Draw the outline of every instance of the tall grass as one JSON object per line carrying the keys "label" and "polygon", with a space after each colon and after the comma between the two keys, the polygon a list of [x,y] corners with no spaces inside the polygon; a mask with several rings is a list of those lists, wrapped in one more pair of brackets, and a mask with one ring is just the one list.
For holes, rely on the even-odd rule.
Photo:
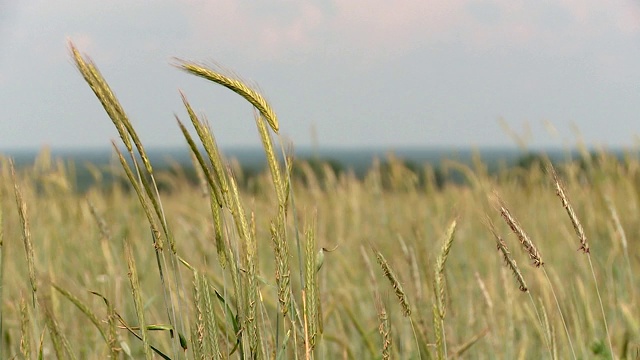
{"label": "tall grass", "polygon": [[[201,186],[191,186],[180,176],[153,169],[140,136],[95,64],[71,45],[72,59],[120,134],[120,146],[114,142],[114,174],[121,181],[80,192],[75,191],[72,166],[43,152],[32,167],[15,168],[5,159],[0,174],[0,282],[2,358],[152,358],[175,359],[452,358],[630,358],[640,347],[640,313],[636,293],[638,218],[640,210],[640,161],[631,154],[622,162],[602,153],[596,158],[557,165],[557,174],[544,171],[544,167],[505,168],[491,175],[477,155],[472,166],[449,161],[447,171],[460,173],[469,181],[465,184],[438,184],[433,168],[411,169],[396,158],[374,164],[363,180],[348,172],[336,173],[328,165],[315,170],[310,165],[292,161],[292,153],[277,154],[283,149],[276,113],[261,94],[234,75],[182,60],[175,66],[245,98],[256,110],[253,126],[257,126],[269,170],[250,180],[251,187],[245,187],[243,177],[218,147],[211,124],[195,113],[185,94],[180,94],[188,121],[176,120],[200,176]],[[588,253],[588,264],[575,253],[575,230],[582,250]],[[486,201],[497,193],[503,201]],[[93,169],[97,181],[103,170]],[[502,236],[514,231],[515,239]]]}

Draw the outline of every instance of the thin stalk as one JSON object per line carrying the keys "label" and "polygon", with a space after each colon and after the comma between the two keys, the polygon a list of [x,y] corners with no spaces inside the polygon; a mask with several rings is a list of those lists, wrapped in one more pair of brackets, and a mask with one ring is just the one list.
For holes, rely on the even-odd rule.
{"label": "thin stalk", "polygon": [[559,301],[554,290],[553,286],[544,266],[541,267],[546,278],[555,301],[561,320],[568,340],[572,354],[574,359],[578,359],[577,358],[573,345],[569,331],[563,314],[560,305]]}
{"label": "thin stalk", "polygon": [[527,293],[531,302],[536,315],[540,324],[543,334],[542,334],[545,341],[545,345],[546,345],[551,359],[554,359],[553,353],[551,348],[550,341],[548,337],[544,332],[544,324],[543,322],[540,314],[533,298],[530,291],[527,291]]}
{"label": "thin stalk", "polygon": [[617,359],[613,350],[611,339],[607,322],[604,308],[596,276],[595,277],[595,272],[590,254],[588,252],[587,256],[591,271],[593,278],[596,291],[598,298],[601,311],[604,321],[605,331],[606,331],[609,348],[611,352],[611,356],[613,360]]}
{"label": "thin stalk", "polygon": [[584,229],[575,212],[566,192],[564,185],[560,180],[553,166],[550,163],[548,167],[553,177],[556,194],[561,200],[562,204],[566,211],[570,219],[580,243],[580,250],[587,255],[598,298],[607,337],[608,343],[612,358],[615,359],[615,354],[613,349],[605,312],[596,277],[590,254],[590,249]]}

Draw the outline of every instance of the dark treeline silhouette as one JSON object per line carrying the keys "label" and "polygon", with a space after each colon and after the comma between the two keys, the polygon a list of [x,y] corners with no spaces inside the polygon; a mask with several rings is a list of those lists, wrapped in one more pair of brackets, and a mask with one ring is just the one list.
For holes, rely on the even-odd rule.
{"label": "dark treeline silhouette", "polygon": [[[469,185],[468,171],[477,172],[481,166],[488,174],[501,180],[523,182],[532,181],[530,176],[531,172],[545,173],[548,162],[557,165],[570,163],[583,173],[596,172],[604,166],[627,166],[629,159],[638,155],[631,152],[608,152],[604,151],[551,153],[530,151],[510,159],[494,158],[482,159],[479,154],[469,157],[442,156],[442,158],[423,161],[401,156],[391,152],[381,156],[373,156],[366,165],[362,159],[356,166],[336,157],[327,157],[315,155],[294,158],[291,176],[293,181],[309,186],[312,181],[323,187],[327,179],[338,179],[343,176],[351,176],[362,180],[373,174],[377,176],[383,188],[399,190],[411,188],[425,188],[441,189],[447,185],[464,186]],[[58,158],[50,162],[57,164],[66,164],[68,174],[72,181],[71,185],[76,191],[85,192],[94,185],[107,190],[115,184],[127,190],[129,182],[121,171],[120,164],[111,161],[97,160],[97,164],[89,160],[82,161],[77,158]],[[201,182],[199,175],[187,157],[175,160],[155,161],[154,166],[160,192],[172,192],[181,186],[200,186]],[[253,160],[243,162],[232,157],[230,164],[240,187],[255,193],[261,191],[259,177],[267,175],[267,170],[261,162]],[[18,162],[19,167],[37,167],[38,158],[30,163],[26,161]]]}

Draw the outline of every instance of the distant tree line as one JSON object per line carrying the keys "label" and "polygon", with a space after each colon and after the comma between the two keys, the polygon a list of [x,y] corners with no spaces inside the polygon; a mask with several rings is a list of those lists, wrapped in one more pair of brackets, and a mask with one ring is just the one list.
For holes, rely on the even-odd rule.
{"label": "distant tree line", "polygon": [[[384,158],[375,159],[367,170],[356,171],[344,164],[339,159],[316,157],[294,159],[291,175],[293,181],[309,184],[312,180],[321,185],[329,177],[339,178],[347,175],[362,179],[375,174],[379,177],[380,185],[387,189],[400,189],[404,187],[424,187],[429,185],[436,189],[441,189],[447,185],[464,186],[470,184],[464,168],[474,172],[477,164],[448,161],[444,161],[439,164],[421,163],[390,155]],[[546,166],[550,162],[556,166],[569,160],[550,159],[544,152],[527,152],[511,163],[493,164],[484,164],[488,175],[519,182],[529,181],[531,172],[546,172]],[[172,164],[172,166],[156,166],[154,170],[158,175],[160,191],[170,191],[179,186],[199,186],[201,182],[198,174],[191,164]],[[570,160],[579,172],[585,173],[598,170],[604,166],[623,166],[627,163],[623,157],[601,152],[591,152]],[[82,192],[97,184],[106,188],[115,183],[121,184],[123,188],[127,188],[128,180],[105,170],[100,179],[96,179],[95,171],[83,171],[83,166],[78,166],[75,174],[77,190]],[[257,179],[266,174],[266,169],[255,167],[243,167],[235,162],[234,173],[240,186],[251,191],[259,191]]]}

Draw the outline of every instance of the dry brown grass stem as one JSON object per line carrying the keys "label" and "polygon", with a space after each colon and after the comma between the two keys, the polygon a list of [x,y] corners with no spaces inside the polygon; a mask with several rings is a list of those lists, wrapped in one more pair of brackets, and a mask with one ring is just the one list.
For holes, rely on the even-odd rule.
{"label": "dry brown grass stem", "polygon": [[411,311],[407,297],[401,284],[398,278],[383,255],[379,251],[372,247],[376,257],[378,263],[381,267],[385,276],[391,284],[402,308],[402,312],[405,317],[411,316]]}
{"label": "dry brown grass stem", "polygon": [[520,291],[524,292],[528,292],[528,288],[520,270],[508,249],[502,237],[498,234],[496,229],[491,220],[487,216],[486,224],[496,240],[497,248],[502,254],[504,260],[508,267],[514,275],[518,282]]}
{"label": "dry brown grass stem", "polygon": [[386,360],[390,359],[391,350],[392,342],[391,331],[391,327],[387,312],[385,306],[382,302],[378,293],[375,293],[375,303],[378,315],[379,324],[378,331],[382,338],[382,359]]}
{"label": "dry brown grass stem", "polygon": [[523,229],[517,220],[513,216],[508,209],[502,200],[495,194],[495,199],[501,215],[507,224],[511,229],[517,236],[525,251],[527,252],[535,267],[541,267],[544,263],[538,250],[527,234]]}
{"label": "dry brown grass stem", "polygon": [[[537,308],[520,270],[515,261],[512,257],[504,241],[495,228],[495,227],[488,216],[486,219],[486,224],[494,236],[496,241],[498,250],[502,253],[503,258],[508,267],[517,279],[519,286],[519,290],[528,294],[533,308],[542,327],[544,329],[543,323]],[[549,351],[552,352],[548,341],[545,336],[545,342]]]}
{"label": "dry brown grass stem", "polygon": [[564,187],[559,178],[553,166],[549,164],[549,168],[553,178],[557,196],[561,198],[562,204],[570,218],[580,243],[580,248],[577,250],[581,250],[585,253],[589,253],[590,249],[587,240],[583,227],[578,218],[566,194]]}
{"label": "dry brown grass stem", "polygon": [[598,298],[601,312],[606,333],[610,352],[613,359],[615,359],[615,354],[613,348],[603,303],[593,265],[590,254],[590,250],[583,227],[576,214],[569,200],[564,187],[551,163],[548,167],[553,177],[556,193],[561,200],[562,204],[571,220],[572,224],[580,242],[580,248],[577,250],[582,250],[587,256]]}
{"label": "dry brown grass stem", "polygon": [[555,301],[569,344],[574,359],[577,359],[569,331],[566,322],[565,318],[560,307],[560,304],[552,284],[544,267],[544,263],[539,252],[527,234],[522,228],[518,221],[511,214],[500,198],[495,194],[495,199],[501,215],[507,224],[517,236],[524,249],[532,260],[535,267],[541,268],[546,278]]}

